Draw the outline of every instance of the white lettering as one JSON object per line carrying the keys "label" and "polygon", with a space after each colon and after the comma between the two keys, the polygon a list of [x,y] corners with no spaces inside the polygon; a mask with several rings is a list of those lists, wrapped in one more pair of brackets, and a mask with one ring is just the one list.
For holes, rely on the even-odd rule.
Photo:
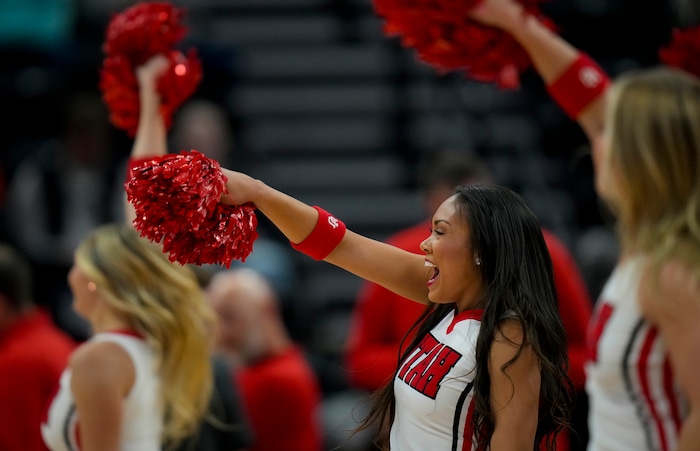
{"label": "white lettering", "polygon": [[339,221],[333,216],[329,216],[328,219],[328,224],[334,229],[336,229],[339,225]]}
{"label": "white lettering", "polygon": [[602,78],[596,69],[589,67],[582,67],[579,73],[579,78],[582,84],[588,88],[593,88],[597,86],[602,80]]}

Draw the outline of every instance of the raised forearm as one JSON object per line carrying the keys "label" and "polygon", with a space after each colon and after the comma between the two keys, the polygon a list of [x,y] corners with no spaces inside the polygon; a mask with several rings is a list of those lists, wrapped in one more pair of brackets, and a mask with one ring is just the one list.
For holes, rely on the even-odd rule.
{"label": "raised forearm", "polygon": [[[377,283],[392,291],[412,300],[425,303],[427,299],[427,283],[429,270],[424,266],[424,257],[363,236],[349,230],[342,234],[332,234],[334,243],[321,258],[360,277]],[[306,239],[314,231],[310,244],[313,248],[319,236],[329,234],[319,233],[316,229],[319,214],[316,209],[245,174],[223,169],[227,182],[228,193],[221,198],[226,203],[239,205],[252,202],[292,243],[310,242]],[[322,221],[318,228],[329,228],[328,224]]]}
{"label": "raised forearm", "polygon": [[160,112],[160,106],[161,100],[156,88],[156,80],[150,80],[140,83],[139,95],[140,101],[140,109],[138,126],[131,152],[131,158],[136,159],[164,155],[167,153],[167,133],[163,118]]}
{"label": "raised forearm", "polygon": [[[535,69],[539,73],[553,98],[572,118],[578,122],[592,142],[599,137],[603,127],[604,113],[604,95],[607,85],[607,76],[589,60],[579,60],[584,56],[581,52],[545,25],[540,19],[530,14],[525,14],[521,6],[514,2],[500,3],[496,1],[475,10],[475,18],[480,19],[509,33],[523,48],[530,58]],[[578,69],[575,63],[585,61],[584,65],[588,67],[584,70]],[[560,86],[563,81],[565,86]]]}
{"label": "raised forearm", "polygon": [[545,83],[549,84],[563,73],[579,55],[579,51],[570,44],[548,28],[533,15],[513,14],[504,24],[505,28],[521,45],[529,55],[534,67],[540,75]]}
{"label": "raised forearm", "polygon": [[267,185],[261,181],[252,179],[248,182],[250,195],[250,200],[292,243],[300,243],[308,236],[315,227],[318,217],[318,213],[315,209],[301,201],[294,198]]}

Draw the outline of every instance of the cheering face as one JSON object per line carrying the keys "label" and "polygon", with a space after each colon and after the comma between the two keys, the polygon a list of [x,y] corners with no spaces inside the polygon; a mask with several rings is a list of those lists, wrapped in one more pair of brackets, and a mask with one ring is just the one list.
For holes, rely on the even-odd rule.
{"label": "cheering face", "polygon": [[470,248],[470,233],[469,226],[456,208],[456,197],[452,196],[442,203],[433,216],[432,228],[430,236],[420,244],[426,255],[426,266],[434,268],[428,283],[429,299],[433,302],[439,304],[455,302],[459,311],[476,308],[483,289],[483,283],[476,262],[476,257]]}

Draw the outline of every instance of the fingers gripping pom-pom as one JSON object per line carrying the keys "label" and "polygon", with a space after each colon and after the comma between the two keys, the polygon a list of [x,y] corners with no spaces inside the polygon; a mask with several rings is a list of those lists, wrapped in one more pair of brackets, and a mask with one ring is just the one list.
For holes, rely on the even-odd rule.
{"label": "fingers gripping pom-pom", "polygon": [[[478,5],[481,0],[373,0],[376,13],[384,19],[384,31],[386,35],[399,37],[403,46],[416,50],[418,59],[430,65],[440,72],[461,71],[468,77],[481,82],[492,82],[505,89],[515,89],[520,85],[519,74],[528,69],[531,63],[526,51],[508,33],[496,28],[483,25],[469,18],[470,11]],[[541,16],[537,6],[543,0],[521,0],[526,13]],[[545,25],[551,26],[550,22],[542,18]]]}
{"label": "fingers gripping pom-pom", "polygon": [[136,217],[133,223],[141,235],[155,242],[163,244],[163,250],[168,253],[170,260],[185,264],[201,265],[207,263],[221,264],[229,267],[233,259],[244,261],[252,251],[253,242],[257,237],[257,220],[254,207],[249,205],[237,206],[224,205],[219,202],[221,195],[225,193],[226,178],[216,162],[193,150],[139,161],[130,168],[128,180],[125,185],[128,200],[134,206]]}
{"label": "fingers gripping pom-pom", "polygon": [[669,44],[659,50],[659,57],[664,64],[681,69],[700,78],[700,26],[686,29],[674,29],[672,33],[672,38]]}
{"label": "fingers gripping pom-pom", "polygon": [[183,11],[167,3],[154,2],[137,4],[114,16],[108,25],[105,42],[103,46],[105,57],[100,73],[99,85],[103,98],[110,112],[110,120],[114,126],[124,131],[131,137],[135,136],[139,115],[139,87],[134,72],[135,68],[157,54],[166,54],[170,61],[170,66],[160,79],[158,85],[158,91],[161,97],[161,111],[167,128],[171,128],[173,116],[178,107],[194,93],[202,77],[201,64],[195,51],[190,49],[186,56],[173,48],[182,38],[186,31],[181,22],[184,16]]}

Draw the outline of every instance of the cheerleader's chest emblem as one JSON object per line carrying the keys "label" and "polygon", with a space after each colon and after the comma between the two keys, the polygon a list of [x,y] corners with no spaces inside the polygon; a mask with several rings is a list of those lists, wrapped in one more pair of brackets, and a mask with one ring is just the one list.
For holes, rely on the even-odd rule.
{"label": "cheerleader's chest emblem", "polygon": [[430,398],[435,400],[442,381],[462,357],[460,353],[437,340],[432,334],[428,334],[409,357],[403,363],[397,377],[413,389]]}

